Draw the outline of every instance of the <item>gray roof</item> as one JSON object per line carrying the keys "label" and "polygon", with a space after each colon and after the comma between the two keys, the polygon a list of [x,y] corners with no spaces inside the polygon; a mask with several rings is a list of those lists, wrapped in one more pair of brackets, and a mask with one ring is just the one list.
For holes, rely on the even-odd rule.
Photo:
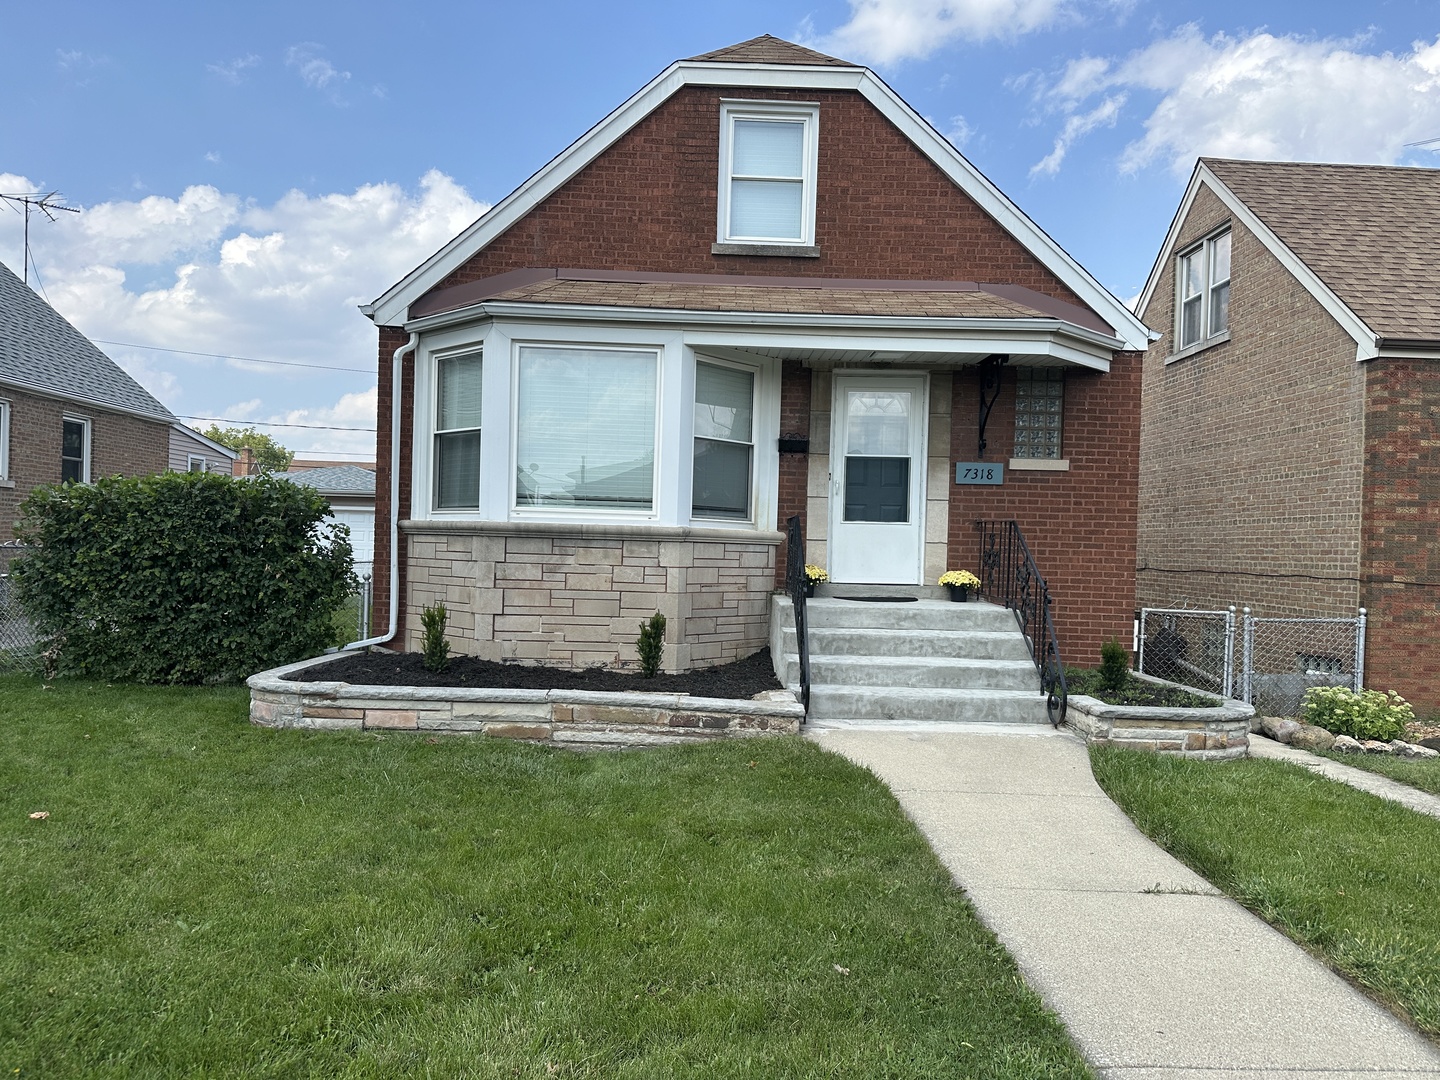
{"label": "gray roof", "polygon": [[0,382],[99,406],[158,419],[173,420],[172,413],[4,265],[0,263]]}
{"label": "gray roof", "polygon": [[373,496],[375,492],[375,471],[352,465],[334,466],[273,474],[301,485],[314,488],[326,495],[348,496]]}

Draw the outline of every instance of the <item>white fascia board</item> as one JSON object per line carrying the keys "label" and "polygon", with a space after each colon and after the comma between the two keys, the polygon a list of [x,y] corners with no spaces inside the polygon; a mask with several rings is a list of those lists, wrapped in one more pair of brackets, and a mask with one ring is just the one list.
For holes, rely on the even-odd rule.
{"label": "white fascia board", "polygon": [[869,69],[853,67],[790,66],[677,61],[563,151],[488,212],[375,301],[360,308],[379,325],[392,325],[403,319],[410,303],[424,295],[558,189],[684,85],[701,85],[722,88],[856,90],[898,128],[961,189],[1116,330],[1125,348],[1143,351],[1154,337],[1144,324],[982,174],[958,150]]}
{"label": "white fascia board", "polygon": [[1357,343],[1357,362],[1378,356],[1379,336],[1315,274],[1307,264],[1226,185],[1202,161],[1198,163],[1137,304],[1142,312],[1149,303],[1162,275],[1163,269],[1175,255],[1180,231],[1202,186],[1209,188],[1230,212],[1233,219],[1243,224]]}

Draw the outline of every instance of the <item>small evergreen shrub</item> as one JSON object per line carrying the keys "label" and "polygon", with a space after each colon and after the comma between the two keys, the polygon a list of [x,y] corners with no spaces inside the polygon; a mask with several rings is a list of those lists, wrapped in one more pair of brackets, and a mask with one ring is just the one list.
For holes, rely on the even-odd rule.
{"label": "small evergreen shrub", "polygon": [[666,620],[663,614],[655,612],[648,621],[640,623],[640,633],[637,643],[637,651],[643,675],[647,678],[652,678],[660,671],[663,655]]}
{"label": "small evergreen shrub", "polygon": [[432,607],[423,607],[421,615],[423,627],[422,649],[423,663],[427,670],[434,672],[443,671],[448,664],[450,645],[446,637],[447,610],[443,603],[438,603]]}
{"label": "small evergreen shrub", "polygon": [[1101,645],[1101,663],[1098,670],[1102,689],[1113,692],[1118,692],[1124,689],[1129,679],[1130,667],[1130,657],[1128,652],[1113,635]]}
{"label": "small evergreen shrub", "polygon": [[1393,691],[1362,690],[1359,694],[1347,687],[1324,686],[1308,688],[1302,703],[1302,719],[1307,723],[1321,727],[1335,734],[1343,734],[1359,740],[1372,739],[1386,742],[1401,738],[1408,723],[1414,720],[1413,710],[1403,697]]}
{"label": "small evergreen shrub", "polygon": [[312,489],[271,477],[244,479],[205,473],[170,473],[138,478],[109,477],[90,484],[37,487],[23,503],[16,534],[32,548],[14,566],[14,580],[21,599],[61,674],[152,683],[196,683],[244,678],[256,671],[319,654],[332,643],[334,611],[355,588],[348,528],[327,519],[329,503]]}

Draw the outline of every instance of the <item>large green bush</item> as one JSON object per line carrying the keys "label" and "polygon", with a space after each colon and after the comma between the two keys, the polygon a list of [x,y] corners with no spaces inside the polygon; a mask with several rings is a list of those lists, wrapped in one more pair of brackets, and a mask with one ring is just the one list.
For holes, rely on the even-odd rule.
{"label": "large green bush", "polygon": [[13,568],[21,599],[41,634],[53,641],[59,670],[90,677],[168,683],[191,683],[242,678],[258,670],[319,653],[332,643],[332,612],[355,587],[347,527],[326,520],[328,502],[312,489],[274,478],[241,479],[202,473],[172,473],[140,478],[106,478],[92,484],[37,488],[24,502],[17,534],[34,548]]}
{"label": "large green bush", "polygon": [[1311,687],[1306,692],[1302,706],[1302,720],[1332,732],[1363,740],[1369,739],[1389,741],[1403,737],[1407,723],[1414,720],[1413,710],[1403,697],[1393,691],[1362,690],[1359,694],[1346,687]]}

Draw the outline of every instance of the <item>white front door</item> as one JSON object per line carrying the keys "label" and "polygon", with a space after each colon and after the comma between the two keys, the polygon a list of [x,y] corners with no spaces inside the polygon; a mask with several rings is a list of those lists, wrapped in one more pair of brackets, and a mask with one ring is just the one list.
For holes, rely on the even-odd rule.
{"label": "white front door", "polygon": [[829,573],[838,583],[920,584],[923,566],[924,504],[926,461],[927,378],[923,375],[837,375],[834,380],[830,484]]}

